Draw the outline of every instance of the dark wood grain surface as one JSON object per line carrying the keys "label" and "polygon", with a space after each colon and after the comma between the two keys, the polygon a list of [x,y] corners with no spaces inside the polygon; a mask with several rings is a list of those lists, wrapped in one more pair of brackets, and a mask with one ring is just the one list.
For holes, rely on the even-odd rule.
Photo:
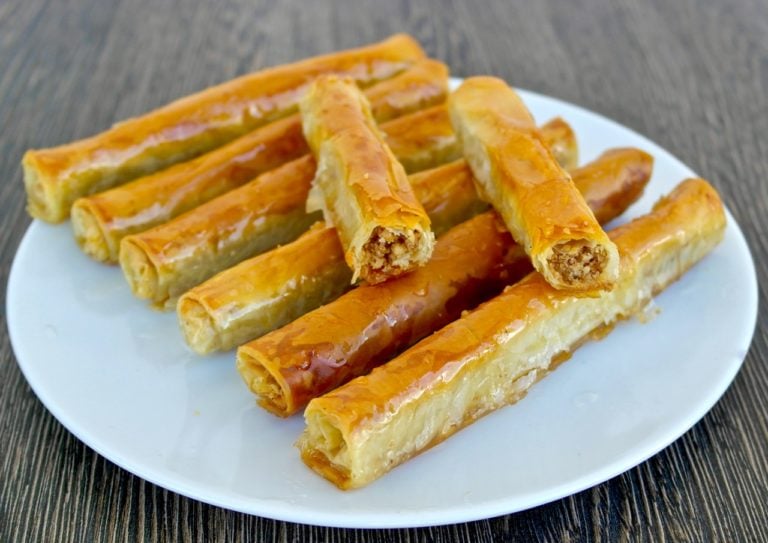
{"label": "dark wood grain surface", "polygon": [[[286,523],[231,512],[178,496],[125,472],[83,445],[50,415],[30,390],[17,366],[6,331],[5,286],[14,253],[30,221],[25,212],[19,161],[26,148],[49,146],[95,133],[120,119],[140,113],[185,94],[263,66],[372,41],[399,30],[414,34],[432,55],[449,63],[456,75],[495,73],[517,86],[565,99],[613,118],[660,143],[716,185],[748,237],[762,285],[768,284],[768,9],[766,0],[615,2],[577,0],[566,2],[454,1],[304,1],[244,0],[225,2],[154,0],[0,0],[0,363],[0,541],[469,541],[768,541],[768,320],[762,310],[753,345],[735,382],[711,412],[677,442],[638,467],[595,488],[527,512],[472,523],[424,529],[371,531],[327,529]],[[760,306],[766,308],[766,288],[760,287]]]}

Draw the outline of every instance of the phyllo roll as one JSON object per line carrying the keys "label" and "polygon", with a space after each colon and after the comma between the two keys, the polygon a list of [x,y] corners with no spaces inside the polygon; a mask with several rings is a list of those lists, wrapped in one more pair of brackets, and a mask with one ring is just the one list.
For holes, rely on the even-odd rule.
{"label": "phyllo roll", "polygon": [[[184,221],[183,217],[136,237],[143,238],[164,231],[177,241],[145,259],[152,262],[164,260],[163,275],[167,278],[164,286],[152,292],[165,294],[181,291],[198,277],[200,270],[223,270],[219,274],[182,295],[177,306],[179,322],[190,347],[201,354],[234,348],[265,333],[284,325],[307,312],[334,299],[347,289],[347,285],[329,283],[338,278],[349,279],[341,245],[325,245],[322,253],[294,259],[284,285],[277,287],[259,288],[263,278],[262,269],[275,267],[272,261],[285,262],[284,254],[302,255],[314,251],[318,236],[338,236],[331,226],[322,235],[315,229],[283,247],[249,259],[226,270],[231,254],[239,255],[258,241],[259,233],[253,233],[262,219],[257,215],[246,215],[249,209],[259,206],[259,195],[264,193],[255,182],[218,199],[232,201],[232,206],[222,206],[219,212],[213,212],[214,201],[192,212],[197,214],[211,207],[211,221],[201,221],[204,230],[172,228],[174,224]],[[409,176],[411,185],[430,218],[434,235],[439,235],[455,225],[485,210],[488,206],[477,198],[471,173],[464,160]],[[587,171],[576,170],[574,177],[582,188],[589,182],[595,186],[605,186],[605,194],[593,190],[604,200],[621,197],[611,192],[609,186],[622,186],[633,200],[649,178],[652,165],[652,158],[638,149],[615,150],[614,166],[601,165],[607,154],[599,159]],[[560,137],[567,137],[575,146],[575,139],[559,128],[552,132],[552,143],[562,147]],[[543,125],[542,133],[548,134],[550,125],[560,127],[561,119]],[[299,199],[306,195],[311,177],[306,177]],[[277,317],[273,313],[276,295],[282,308]],[[256,322],[269,323],[269,327],[252,325]],[[239,234],[235,239],[226,233],[235,231]],[[406,138],[410,132],[404,131],[401,137]],[[390,122],[381,127],[387,131]]]}
{"label": "phyllo roll", "polygon": [[716,191],[702,179],[686,180],[655,206],[652,212],[610,233],[621,254],[619,281],[612,291],[603,291],[592,297],[553,288],[541,274],[535,272],[497,296],[424,340],[385,365],[309,403],[305,411],[306,428],[298,443],[303,460],[308,466],[344,490],[366,485],[401,463],[440,442],[487,413],[523,398],[527,390],[596,331],[638,311],[654,296],[712,250],[722,238],[725,226],[724,210]]}
{"label": "phyllo roll", "polygon": [[368,101],[351,80],[332,76],[322,76],[312,83],[300,103],[303,131],[319,165],[307,203],[307,211],[322,210],[327,223],[336,228],[345,252],[345,259],[353,271],[353,280],[362,279],[371,283],[380,282],[422,266],[429,258],[434,245],[434,236],[430,229],[429,218],[413,192],[404,169],[385,142],[373,119]]}
{"label": "phyllo roll", "polygon": [[555,288],[571,290],[592,291],[611,288],[618,275],[619,256],[616,248],[602,229],[567,173],[557,162],[536,127],[532,116],[516,92],[499,79],[488,77],[474,77],[466,80],[449,98],[449,109],[453,126],[462,145],[464,155],[473,171],[481,198],[491,203],[503,218],[514,238],[524,247],[534,266]]}
{"label": "phyllo roll", "polygon": [[399,34],[375,44],[316,57],[255,72],[178,100],[142,116],[126,120],[95,136],[53,148],[28,151],[23,158],[24,180],[28,197],[28,210],[33,217],[56,223],[67,218],[71,205],[77,198],[113,187],[131,179],[156,171],[208,151],[262,125],[295,112],[297,102],[309,81],[324,73],[334,73],[351,77],[363,85],[391,77],[425,56],[420,46],[410,36]]}
{"label": "phyllo roll", "polygon": [[[530,264],[526,255],[513,240],[494,212],[487,212],[457,226],[438,239],[432,258],[425,266],[407,275],[377,285],[363,285],[275,331],[238,348],[237,367],[249,388],[258,395],[260,405],[281,416],[293,414],[310,400],[371,369],[446,324],[530,271]],[[581,178],[585,197],[599,207],[608,201],[623,201],[625,206],[609,206],[618,214],[639,196],[649,176],[649,167],[644,175],[616,176],[594,175]],[[460,171],[454,171],[454,187],[471,186],[470,172],[465,168],[464,181]],[[613,198],[605,198],[612,190]]]}
{"label": "phyllo roll", "polygon": [[[120,240],[127,235],[148,230],[239,186],[268,171],[310,152],[303,136],[300,117],[297,113],[259,128],[201,156],[104,192],[78,199],[72,209],[72,222],[76,240],[85,253],[100,261],[113,262],[117,260]],[[376,84],[364,91],[371,101],[372,113],[377,121],[388,120],[443,101],[447,95],[447,68],[441,62],[423,58],[396,76]]]}
{"label": "phyllo roll", "polygon": [[221,197],[227,200],[223,202],[209,201],[200,212],[193,210],[175,220],[142,233],[125,237],[121,242],[120,263],[124,275],[135,296],[151,301],[158,309],[169,308],[183,292],[213,275],[221,268],[233,265],[251,255],[269,250],[278,245],[292,241],[321,217],[319,213],[309,214],[305,212],[305,203],[316,166],[310,154],[259,176],[255,181]]}

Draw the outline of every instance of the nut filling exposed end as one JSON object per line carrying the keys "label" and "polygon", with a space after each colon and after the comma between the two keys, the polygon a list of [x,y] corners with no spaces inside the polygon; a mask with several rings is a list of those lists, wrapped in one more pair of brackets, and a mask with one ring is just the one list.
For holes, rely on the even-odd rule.
{"label": "nut filling exposed end", "polygon": [[553,247],[552,253],[548,258],[548,263],[551,268],[561,279],[565,284],[576,285],[586,282],[591,282],[595,280],[603,273],[608,259],[608,254],[605,248],[601,246],[591,246],[583,240],[573,240]]}
{"label": "nut filling exposed end", "polygon": [[377,226],[363,248],[365,276],[369,281],[376,280],[378,276],[393,276],[412,269],[415,263],[420,262],[422,238],[422,232],[414,230],[393,230]]}

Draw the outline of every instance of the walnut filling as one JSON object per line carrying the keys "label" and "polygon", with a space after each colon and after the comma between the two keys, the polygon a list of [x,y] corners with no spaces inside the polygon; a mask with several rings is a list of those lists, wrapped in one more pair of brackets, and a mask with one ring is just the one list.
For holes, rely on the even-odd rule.
{"label": "walnut filling", "polygon": [[423,255],[422,232],[415,230],[395,230],[377,226],[363,248],[363,259],[364,277],[370,281],[373,277],[374,281],[379,276],[391,276],[400,274],[413,268],[415,264],[423,263]]}
{"label": "walnut filling", "polygon": [[575,285],[596,280],[604,271],[608,258],[608,253],[604,247],[590,245],[586,240],[573,240],[554,246],[551,254],[548,258],[548,262],[553,272],[559,276],[564,284]]}

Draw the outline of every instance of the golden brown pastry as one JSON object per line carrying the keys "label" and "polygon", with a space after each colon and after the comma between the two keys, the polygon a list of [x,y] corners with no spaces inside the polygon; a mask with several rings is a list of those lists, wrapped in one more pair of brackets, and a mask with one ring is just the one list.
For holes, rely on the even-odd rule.
{"label": "golden brown pastry", "polygon": [[320,217],[320,213],[306,214],[305,204],[315,169],[315,163],[310,154],[260,176],[251,183],[222,196],[227,201],[219,202],[214,200],[206,204],[201,213],[195,210],[168,223],[139,234],[127,236],[121,241],[120,266],[135,296],[149,300],[159,308],[169,307],[186,290],[215,274],[219,266],[228,267],[250,256],[295,239]]}
{"label": "golden brown pastry", "polygon": [[429,218],[414,194],[404,169],[385,142],[373,119],[368,101],[351,80],[332,76],[321,76],[312,83],[300,103],[303,132],[318,164],[317,170],[307,203],[307,211],[322,210],[327,223],[335,226],[345,252],[345,259],[353,271],[353,280],[362,279],[371,283],[377,283],[410,271],[424,264],[430,257],[434,244],[434,236],[430,229]]}
{"label": "golden brown pastry", "polygon": [[305,412],[306,429],[298,442],[302,458],[309,467],[344,490],[364,486],[401,463],[440,442],[491,411],[520,400],[530,387],[588,338],[592,332],[640,310],[654,296],[712,250],[722,238],[725,225],[724,211],[716,191],[703,180],[693,179],[683,183],[655,206],[653,212],[613,231],[611,236],[621,252],[621,275],[614,289],[590,298],[554,288],[538,273],[533,273],[488,302],[425,339],[384,366],[310,402]]}
{"label": "golden brown pastry", "polygon": [[[85,253],[100,261],[113,262],[117,261],[120,240],[127,235],[148,230],[239,186],[261,174],[310,152],[301,130],[301,117],[297,114],[262,127],[193,160],[182,163],[105,192],[78,199],[72,208],[72,222],[76,240]],[[385,120],[444,100],[447,94],[447,68],[442,63],[424,58],[396,76],[370,87],[365,93],[370,97],[374,116]]]}
{"label": "golden brown pastry", "polygon": [[477,182],[480,197],[493,205],[503,218],[512,235],[525,249],[537,270],[556,288],[586,291],[611,288],[617,277],[619,256],[615,246],[601,228],[566,172],[557,162],[538,131],[531,115],[517,94],[500,79],[489,77],[474,77],[466,80],[449,98],[449,110],[453,126]]}
{"label": "golden brown pastry", "polygon": [[373,117],[377,123],[384,123],[418,111],[444,103],[449,92],[448,85],[449,69],[444,63],[430,58],[425,58],[414,62],[408,69],[395,76],[365,90],[364,93],[370,104]]}
{"label": "golden brown pastry", "polygon": [[[293,260],[288,275],[283,274],[270,284],[264,284],[263,267],[272,268],[285,261],[284,254],[300,255],[313,251],[319,233],[314,231],[300,237],[283,248],[274,250],[226,269],[245,253],[263,245],[261,235],[272,239],[282,233],[259,229],[262,221],[275,219],[273,214],[252,214],[251,209],[264,209],[264,202],[270,200],[269,191],[262,186],[274,182],[287,186],[303,179],[303,188],[296,191],[296,207],[302,209],[314,170],[314,161],[298,161],[273,173],[285,173],[282,180],[267,181],[269,174],[156,229],[126,239],[135,239],[144,256],[123,259],[126,273],[136,275],[131,284],[140,282],[147,298],[161,303],[201,281],[204,274],[226,270],[182,295],[177,307],[180,325],[190,347],[201,354],[230,349],[286,324],[306,312],[332,300],[346,290],[347,285],[331,284],[333,279],[349,277],[340,244],[325,247],[323,253]],[[477,199],[471,172],[462,160],[409,177],[414,190],[430,218],[436,235],[486,209],[488,205]],[[605,186],[605,193],[596,192],[602,200],[620,197],[611,193],[610,187],[617,182],[634,199],[650,174],[652,158],[639,150],[618,150],[614,168],[597,167],[584,174],[575,171],[574,178],[584,188],[590,178],[593,186]],[[275,298],[279,293],[281,310],[274,312]],[[565,133],[559,129],[552,137],[553,144]],[[323,236],[337,236],[334,229],[328,228]],[[548,122],[542,129],[542,134],[548,132]],[[267,322],[271,328],[254,324]],[[645,177],[632,173],[645,171]],[[403,138],[414,132],[403,131]],[[338,252],[331,251],[328,247],[338,247]],[[381,127],[386,131],[390,122]]]}
{"label": "golden brown pastry", "polygon": [[71,205],[77,198],[113,187],[131,179],[154,172],[204,153],[262,125],[295,112],[298,100],[309,81],[321,74],[330,72],[350,76],[363,85],[391,77],[425,55],[418,43],[407,35],[399,34],[375,44],[316,57],[255,72],[178,100],[142,116],[126,120],[95,136],[53,148],[28,151],[23,158],[24,180],[28,197],[28,210],[33,217],[58,223],[68,217]]}
{"label": "golden brown pastry", "polygon": [[[501,290],[504,285],[521,277],[530,271],[530,263],[493,212],[483,214],[457,226],[438,239],[433,256],[425,266],[400,278],[375,285],[364,285],[270,333],[239,348],[237,358],[238,369],[251,390],[259,396],[260,405],[281,416],[288,416],[300,409],[312,398],[320,395],[384,362],[395,354],[458,317],[462,311],[469,309]],[[611,178],[601,174],[580,179],[586,199],[592,204],[592,194],[597,195],[596,206],[623,200],[624,206],[608,206],[605,215],[611,210],[619,213],[638,197],[650,174],[649,167],[643,176],[631,174]],[[465,168],[465,183],[459,183],[460,172],[455,172],[454,187],[471,184],[471,176]],[[315,260],[312,264],[316,269],[326,269]]]}
{"label": "golden brown pastry", "polygon": [[434,167],[438,158],[440,164],[456,160],[462,158],[462,151],[451,125],[447,109],[444,104],[441,104],[392,121],[381,127],[388,145],[408,173],[418,172]]}

